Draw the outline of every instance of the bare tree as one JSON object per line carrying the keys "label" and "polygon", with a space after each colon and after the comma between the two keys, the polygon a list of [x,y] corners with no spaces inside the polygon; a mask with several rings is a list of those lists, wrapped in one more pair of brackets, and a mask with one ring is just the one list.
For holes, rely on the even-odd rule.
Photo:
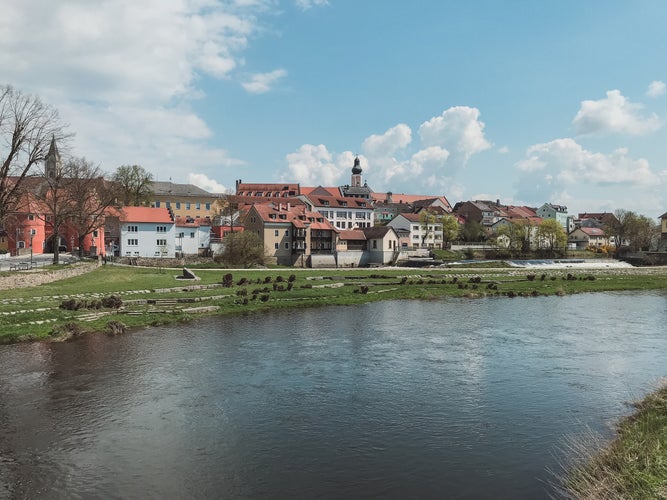
{"label": "bare tree", "polygon": [[106,213],[110,207],[117,203],[117,191],[112,183],[105,179],[100,168],[82,157],[70,159],[64,167],[64,172],[67,177],[67,196],[71,209],[69,223],[77,231],[78,239],[79,256],[83,255],[83,244],[86,237],[103,226]]}
{"label": "bare tree", "polygon": [[8,85],[0,86],[0,225],[4,224],[7,215],[15,210],[24,188],[24,181],[34,166],[45,160],[52,137],[61,140],[64,136],[63,128],[57,110],[45,104],[36,96],[25,94]]}
{"label": "bare tree", "polygon": [[127,206],[139,206],[144,204],[149,201],[152,193],[152,182],[153,176],[142,167],[138,165],[124,165],[119,167],[114,174],[112,179],[118,186],[121,201]]}

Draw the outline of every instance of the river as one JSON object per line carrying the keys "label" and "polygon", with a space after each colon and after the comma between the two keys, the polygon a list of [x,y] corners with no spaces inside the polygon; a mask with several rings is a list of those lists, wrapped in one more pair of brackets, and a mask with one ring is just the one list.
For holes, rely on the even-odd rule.
{"label": "river", "polygon": [[356,306],[283,311],[242,317],[212,317],[189,324],[150,328],[117,337],[93,335],[71,342],[0,346],[0,498],[547,498],[553,491],[551,470],[558,471],[566,443],[592,431],[611,437],[613,423],[631,411],[626,402],[646,395],[667,372],[667,293],[587,293],[565,297],[454,299],[427,301],[388,301]]}

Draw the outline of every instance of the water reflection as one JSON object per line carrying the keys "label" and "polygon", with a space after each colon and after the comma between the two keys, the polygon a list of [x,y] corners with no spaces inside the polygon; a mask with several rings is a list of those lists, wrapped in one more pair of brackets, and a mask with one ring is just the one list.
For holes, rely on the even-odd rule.
{"label": "water reflection", "polygon": [[385,302],[356,306],[280,312],[242,318],[212,318],[186,326],[157,328],[120,337],[91,336],[73,343],[0,346],[0,495],[23,498],[232,497],[268,498],[429,497],[485,498],[547,497],[547,467],[556,467],[555,451],[564,437],[589,427],[603,431],[626,410],[623,402],[641,395],[662,375],[667,340],[661,330],[666,321],[665,294],[625,294],[538,298]]}

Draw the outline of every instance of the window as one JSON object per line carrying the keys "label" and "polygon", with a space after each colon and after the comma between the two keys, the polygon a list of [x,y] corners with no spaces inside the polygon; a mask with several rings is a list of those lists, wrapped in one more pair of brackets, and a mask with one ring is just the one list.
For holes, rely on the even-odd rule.
{"label": "window", "polygon": [[32,221],[34,220],[34,216],[33,214],[29,214],[28,216],[28,220]]}
{"label": "window", "polygon": [[156,201],[155,203],[155,207],[157,208],[161,208],[160,207],[161,202],[160,201]]}
{"label": "window", "polygon": [[279,248],[279,243],[275,242],[277,243],[274,243],[274,248],[277,249]]}
{"label": "window", "polygon": [[254,216],[250,218],[251,223],[255,223],[256,222],[256,218]]}
{"label": "window", "polygon": [[165,226],[157,226],[156,229],[157,232],[160,233],[166,233],[167,231],[167,227]]}
{"label": "window", "polygon": [[210,203],[206,203],[205,206],[206,210],[210,210],[211,209],[211,205]]}
{"label": "window", "polygon": [[18,241],[18,248],[22,249],[25,248],[25,242],[23,241]]}
{"label": "window", "polygon": [[279,230],[275,229],[277,230],[274,230],[274,236],[277,237],[279,236]]}
{"label": "window", "polygon": [[195,238],[195,232],[191,232],[190,234],[190,238]]}
{"label": "window", "polygon": [[94,238],[98,238],[99,237],[99,233],[98,230],[94,230],[93,233],[92,232]]}
{"label": "window", "polygon": [[178,235],[178,238],[183,238],[184,236],[184,232],[180,232]]}
{"label": "window", "polygon": [[377,249],[377,240],[373,240],[373,249]]}
{"label": "window", "polygon": [[289,231],[287,228],[285,231],[285,236],[289,236]]}
{"label": "window", "polygon": [[412,225],[412,230],[414,231],[418,231],[420,227],[418,225],[414,225],[413,227]]}
{"label": "window", "polygon": [[185,205],[186,210],[190,210],[191,206],[190,202],[186,202]]}
{"label": "window", "polygon": [[181,202],[179,201],[178,200],[175,204],[177,210],[180,210],[181,206]]}
{"label": "window", "polygon": [[285,248],[285,249],[289,249],[289,242],[287,242],[284,244]]}
{"label": "window", "polygon": [[165,239],[157,239],[157,246],[166,246],[167,244],[167,240]]}
{"label": "window", "polygon": [[198,210],[202,209],[201,208],[201,203],[197,202],[195,205],[195,209]]}
{"label": "window", "polygon": [[138,239],[128,239],[128,246],[137,246],[138,244]]}
{"label": "window", "polygon": [[36,234],[36,229],[30,229],[30,233],[29,231],[30,236],[35,236]]}
{"label": "window", "polygon": [[166,203],[166,208],[169,208],[167,209],[171,208],[171,203],[172,202],[168,201]]}
{"label": "window", "polygon": [[138,226],[134,225],[129,225],[131,226],[127,226],[127,232],[138,232]]}

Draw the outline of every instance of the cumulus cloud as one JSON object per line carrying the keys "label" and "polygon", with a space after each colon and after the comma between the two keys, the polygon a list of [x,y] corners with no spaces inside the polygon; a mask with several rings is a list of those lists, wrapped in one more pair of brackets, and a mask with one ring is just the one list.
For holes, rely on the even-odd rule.
{"label": "cumulus cloud", "polygon": [[647,160],[630,158],[626,149],[618,149],[609,154],[598,153],[587,150],[570,137],[532,146],[527,150],[525,158],[517,163],[516,167],[522,174],[518,187],[518,197],[536,202],[548,200],[557,201],[557,198],[563,198],[568,191],[575,187],[586,190],[586,186],[610,186],[615,185],[646,188],[660,183],[660,177],[653,172]]}
{"label": "cumulus cloud", "polygon": [[317,145],[303,144],[296,152],[288,154],[286,158],[288,165],[288,172],[284,179],[295,181],[305,186],[315,186],[319,185],[328,186],[332,186],[339,185],[345,170],[349,170],[353,164],[354,157],[351,152],[346,152],[337,156],[334,161],[334,155],[322,144]]}
{"label": "cumulus cloud", "polygon": [[188,177],[188,182],[200,188],[213,193],[224,193],[229,190],[223,185],[203,174],[190,173]]}
{"label": "cumulus cloud", "polygon": [[657,115],[653,114],[646,116],[642,114],[643,105],[631,102],[623,96],[619,90],[611,90],[606,93],[607,97],[596,101],[586,100],[581,102],[581,106],[572,123],[578,135],[626,134],[631,135],[643,135],[657,130],[662,124]]}
{"label": "cumulus cloud", "polygon": [[646,95],[650,97],[656,97],[660,96],[664,94],[666,89],[666,84],[661,81],[652,81],[649,85],[647,90]]}
{"label": "cumulus cloud", "polygon": [[283,69],[279,69],[268,73],[255,74],[251,76],[250,81],[242,83],[243,88],[250,93],[258,94],[265,93],[271,90],[274,83],[287,75],[287,71]]}
{"label": "cumulus cloud", "polygon": [[466,163],[472,155],[479,153],[491,147],[484,134],[485,124],[479,120],[480,114],[479,109],[463,106],[458,106],[447,109],[439,116],[422,123],[419,129],[419,135],[424,146],[440,146],[450,151]]}
{"label": "cumulus cloud", "polygon": [[[192,110],[191,103],[203,95],[199,86],[203,76],[231,80],[243,62],[243,53],[258,28],[258,16],[276,5],[270,0],[236,0],[232,2],[205,0],[118,0],[75,2],[55,2],[48,0],[23,0],[4,5],[0,23],[0,66],[5,80],[24,91],[40,95],[44,101],[56,107],[75,135],[72,148],[75,153],[94,159],[110,170],[124,162],[139,163],[159,176],[178,178],[187,172],[240,164],[225,151],[209,144],[213,135],[207,124]],[[263,82],[259,78],[256,88]]]}
{"label": "cumulus cloud", "polygon": [[362,149],[367,155],[372,156],[388,157],[403,149],[411,143],[412,139],[412,131],[406,124],[400,124],[391,128],[381,135],[372,135],[365,139],[362,144]]}
{"label": "cumulus cloud", "polygon": [[297,7],[304,11],[316,6],[325,6],[329,5],[328,0],[294,0]]}

